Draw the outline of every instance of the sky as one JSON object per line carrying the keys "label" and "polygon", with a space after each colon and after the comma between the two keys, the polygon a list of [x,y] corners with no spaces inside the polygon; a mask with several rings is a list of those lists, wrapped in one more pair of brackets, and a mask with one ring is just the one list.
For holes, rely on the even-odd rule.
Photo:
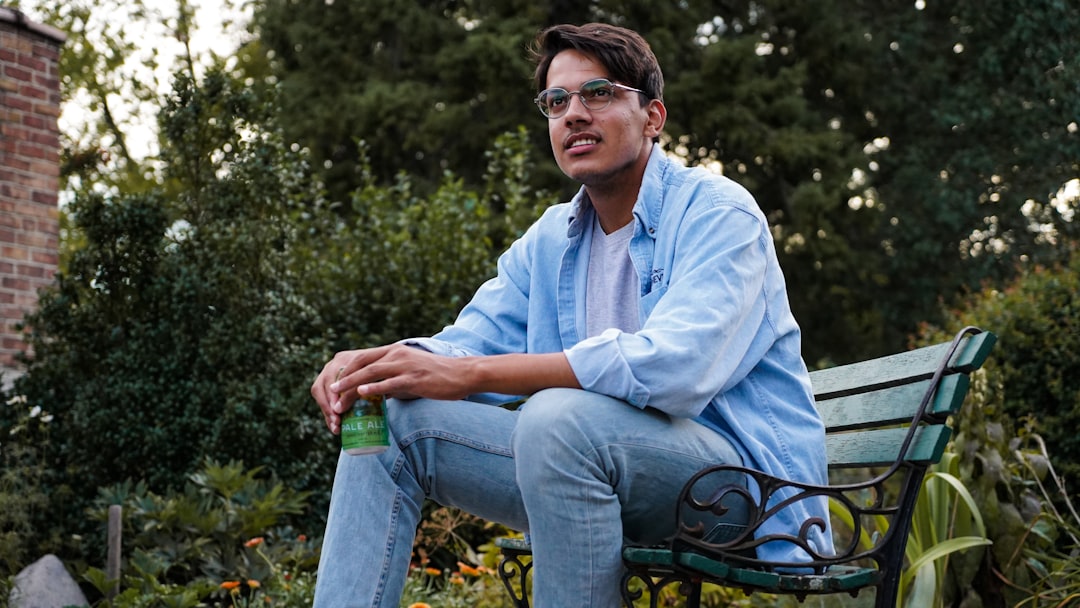
{"label": "sky", "polygon": [[[184,49],[164,25],[164,21],[175,18],[178,13],[178,0],[142,0],[149,15],[143,20],[132,18],[132,3],[125,0],[107,0],[101,4],[111,9],[95,12],[88,29],[100,28],[104,31],[120,32],[135,43],[137,48],[123,68],[123,73],[144,82],[156,82],[158,90],[163,93],[168,91],[172,73]],[[190,45],[193,56],[204,59],[211,53],[226,57],[235,50],[245,34],[244,27],[248,20],[247,14],[232,7],[228,0],[187,0],[194,10],[195,26]],[[110,99],[110,108],[125,125],[125,142],[133,156],[143,158],[156,153],[156,108],[135,106],[131,97]],[[88,94],[75,94],[63,104],[58,122],[62,133],[87,145],[89,137],[81,135],[83,128],[94,115]],[[157,69],[150,68],[151,59],[157,59]]]}

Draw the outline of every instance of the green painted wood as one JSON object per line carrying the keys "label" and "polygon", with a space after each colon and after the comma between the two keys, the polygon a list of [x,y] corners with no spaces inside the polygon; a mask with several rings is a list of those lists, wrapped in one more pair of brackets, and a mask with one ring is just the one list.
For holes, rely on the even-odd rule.
{"label": "green painted wood", "polygon": [[[893,385],[931,376],[950,347],[950,343],[944,343],[883,357],[812,372],[810,376],[814,392],[819,398],[865,390],[868,386],[881,385]],[[956,372],[969,373],[982,365],[996,341],[996,336],[988,331],[966,338],[950,362]]]}
{"label": "green painted wood", "polygon": [[674,561],[683,567],[688,568],[700,573],[706,574],[716,580],[727,580],[730,573],[733,569],[727,564],[704,556],[696,553],[684,553],[680,552],[673,556]]}
{"label": "green painted wood", "polygon": [[498,537],[495,542],[496,546],[501,549],[515,551],[522,553],[531,553],[531,544],[527,542],[522,538],[510,537]]}
{"label": "green painted wood", "polygon": [[875,583],[880,575],[876,569],[851,566],[833,566],[823,575],[801,574],[782,574],[754,569],[732,567],[730,564],[695,553],[688,552],[674,554],[668,549],[627,547],[623,551],[624,560],[629,564],[636,566],[657,567],[667,570],[675,563],[703,576],[704,581],[712,584],[751,587],[761,591],[782,592],[828,593],[855,590]]}
{"label": "green painted wood", "polygon": [[[825,423],[827,433],[910,422],[916,413],[924,395],[930,386],[931,380],[922,380],[914,383],[885,388],[866,393],[851,395],[820,401],[816,405]],[[968,375],[956,374],[944,378],[932,402],[928,414],[945,415],[954,413],[960,409],[970,384]]]}
{"label": "green painted wood", "polygon": [[[908,429],[904,427],[830,434],[826,436],[826,448],[829,468],[843,468],[888,465],[896,461],[900,448]],[[927,425],[917,431],[913,443],[909,448],[906,460],[921,463],[936,463],[940,458],[951,435],[951,429],[944,425]]]}
{"label": "green painted wood", "polygon": [[665,567],[670,568],[673,564],[672,552],[667,549],[656,548],[634,547],[628,546],[623,549],[622,554],[624,561],[631,565],[658,567]]}
{"label": "green painted wood", "polygon": [[873,568],[869,568],[849,566],[833,566],[823,575],[782,575],[778,587],[782,590],[790,592],[825,593],[855,590],[875,583],[880,578],[879,571]]}
{"label": "green painted wood", "polygon": [[778,591],[780,583],[781,575],[775,572],[742,568],[731,568],[725,579],[736,586],[753,587],[759,589],[769,591]]}

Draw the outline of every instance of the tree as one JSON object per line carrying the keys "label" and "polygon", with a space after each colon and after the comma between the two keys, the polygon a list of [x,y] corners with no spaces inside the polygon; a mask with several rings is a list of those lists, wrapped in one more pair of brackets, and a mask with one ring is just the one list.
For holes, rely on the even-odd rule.
{"label": "tree", "polygon": [[1080,135],[1076,132],[1080,109],[1080,42],[1075,35],[1080,17],[1063,2],[964,2],[930,3],[916,11],[907,3],[867,3],[864,14],[876,25],[871,34],[881,43],[873,62],[875,83],[868,108],[874,117],[867,137],[887,138],[887,148],[877,155],[879,163],[868,197],[879,201],[888,220],[874,237],[887,247],[883,261],[891,297],[881,302],[884,320],[899,330],[918,320],[933,320],[936,303],[977,290],[985,282],[999,284],[1010,279],[1024,263],[1055,263],[1067,257],[1078,236],[1072,217],[1078,201],[1054,200],[1061,186],[1080,175]]}

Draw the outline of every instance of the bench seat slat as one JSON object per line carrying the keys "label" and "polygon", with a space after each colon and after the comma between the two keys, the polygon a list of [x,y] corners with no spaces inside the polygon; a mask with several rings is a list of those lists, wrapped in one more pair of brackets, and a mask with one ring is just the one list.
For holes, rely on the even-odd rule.
{"label": "bench seat slat", "polygon": [[[885,388],[873,392],[839,397],[818,402],[817,408],[829,433],[840,431],[911,422],[931,381],[927,379],[910,384]],[[932,415],[947,415],[959,411],[967,392],[970,381],[967,375],[957,374],[944,378],[928,410]]]}
{"label": "bench seat slat", "polygon": [[[831,434],[826,436],[826,448],[829,468],[863,467],[889,465],[896,461],[900,447],[908,428],[894,428]],[[951,435],[951,429],[944,425],[926,425],[917,431],[913,442],[909,448],[906,460],[921,463],[934,463],[940,458]]]}
{"label": "bench seat slat", "polygon": [[848,566],[833,566],[824,574],[785,574],[731,566],[727,563],[692,552],[673,553],[670,549],[654,548],[626,547],[623,551],[623,559],[630,566],[649,567],[654,574],[659,571],[675,571],[674,563],[686,570],[703,575],[706,581],[737,586],[748,585],[764,590],[815,593],[829,593],[861,588],[873,583],[880,575],[876,569]]}

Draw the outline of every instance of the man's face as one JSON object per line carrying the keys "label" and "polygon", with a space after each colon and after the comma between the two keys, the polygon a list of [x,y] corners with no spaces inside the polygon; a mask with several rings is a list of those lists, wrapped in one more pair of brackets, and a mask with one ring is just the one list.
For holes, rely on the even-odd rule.
{"label": "man's face", "polygon": [[[600,110],[588,110],[577,95],[572,95],[566,113],[558,118],[548,119],[550,139],[555,159],[560,168],[567,176],[587,186],[599,186],[621,179],[639,165],[643,169],[651,150],[652,138],[658,134],[663,122],[662,111],[656,109],[661,103],[653,100],[643,108],[638,93],[618,88],[610,105]],[[573,50],[564,50],[554,57],[548,70],[546,87],[560,87],[569,91],[578,91],[583,83],[599,78],[612,79],[606,69],[590,55]]]}

